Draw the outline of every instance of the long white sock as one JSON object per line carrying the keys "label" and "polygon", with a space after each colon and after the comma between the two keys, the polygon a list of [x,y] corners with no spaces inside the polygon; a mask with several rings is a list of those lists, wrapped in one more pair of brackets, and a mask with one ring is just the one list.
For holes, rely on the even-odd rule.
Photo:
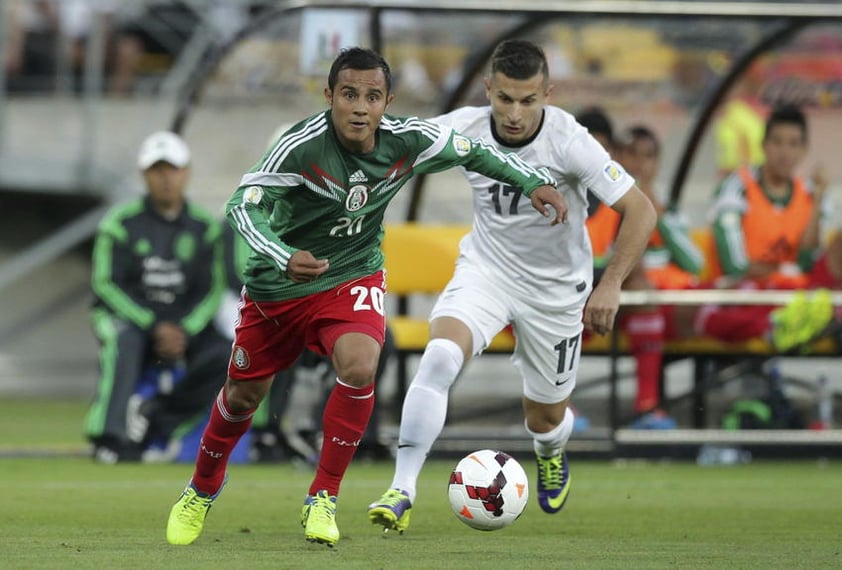
{"label": "long white sock", "polygon": [[572,433],[574,421],[575,417],[573,411],[568,407],[562,422],[551,431],[544,433],[538,433],[531,430],[526,426],[527,431],[533,439],[533,447],[536,454],[542,457],[551,457],[563,451]]}
{"label": "long white sock", "polygon": [[403,406],[401,419],[395,472],[391,488],[399,489],[407,493],[414,505],[416,493],[416,482],[430,449],[442,430],[445,422],[449,390],[461,370],[464,358],[461,348],[455,342],[445,339],[434,339],[428,343],[421,358],[418,369],[407,392]]}

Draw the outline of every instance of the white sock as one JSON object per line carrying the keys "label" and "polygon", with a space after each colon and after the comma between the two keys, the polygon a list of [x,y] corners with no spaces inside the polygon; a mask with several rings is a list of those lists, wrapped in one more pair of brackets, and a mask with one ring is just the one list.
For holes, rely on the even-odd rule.
{"label": "white sock", "polygon": [[533,439],[533,447],[536,454],[542,457],[552,457],[562,452],[572,433],[574,421],[574,412],[568,407],[561,423],[549,432],[543,433],[534,432],[526,426],[527,431]]}
{"label": "white sock", "polygon": [[434,339],[428,343],[421,358],[418,368],[405,397],[400,424],[399,441],[396,459],[396,468],[391,488],[399,489],[407,493],[414,505],[416,493],[416,481],[431,448],[444,426],[446,415],[449,390],[461,370],[464,358],[461,348],[455,342],[445,339]]}

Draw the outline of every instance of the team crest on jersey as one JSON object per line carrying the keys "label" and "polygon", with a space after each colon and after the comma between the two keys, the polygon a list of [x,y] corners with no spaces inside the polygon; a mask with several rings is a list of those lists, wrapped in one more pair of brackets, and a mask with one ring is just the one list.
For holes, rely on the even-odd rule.
{"label": "team crest on jersey", "polygon": [[470,152],[471,148],[471,144],[470,140],[465,137],[456,134],[453,138],[453,143],[454,149],[457,155],[461,157],[466,155]]}
{"label": "team crest on jersey", "polygon": [[242,199],[243,203],[259,204],[262,199],[263,195],[263,191],[261,187],[257,186],[250,186],[244,190]]}
{"label": "team crest on jersey", "polygon": [[368,200],[368,188],[363,185],[356,185],[349,189],[345,204],[346,210],[353,212],[357,211],[364,207]]}
{"label": "team crest on jersey", "polygon": [[248,369],[250,365],[250,359],[247,351],[241,346],[235,345],[232,354],[231,360],[233,364],[237,369],[244,370]]}
{"label": "team crest on jersey", "polygon": [[616,162],[612,160],[607,163],[604,168],[603,171],[604,174],[609,181],[614,182],[618,181],[621,177],[623,173],[622,167]]}

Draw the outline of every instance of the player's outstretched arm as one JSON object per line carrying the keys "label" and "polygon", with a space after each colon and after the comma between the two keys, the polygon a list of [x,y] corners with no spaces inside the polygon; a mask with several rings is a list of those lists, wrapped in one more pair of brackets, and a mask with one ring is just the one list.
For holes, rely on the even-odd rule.
{"label": "player's outstretched arm", "polygon": [[623,218],[615,242],[615,249],[600,282],[591,295],[585,308],[584,323],[587,330],[600,334],[606,334],[612,330],[619,307],[620,292],[623,283],[642,256],[657,219],[655,210],[651,202],[635,185],[611,207],[622,214]]}

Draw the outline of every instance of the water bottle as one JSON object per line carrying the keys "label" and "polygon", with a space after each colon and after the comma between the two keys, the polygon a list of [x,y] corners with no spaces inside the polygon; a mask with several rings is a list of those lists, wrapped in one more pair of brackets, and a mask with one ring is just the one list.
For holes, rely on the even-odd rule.
{"label": "water bottle", "polygon": [[748,464],[751,460],[751,452],[735,447],[706,444],[701,447],[697,456],[697,464],[701,466],[727,465]]}
{"label": "water bottle", "polygon": [[824,430],[833,428],[833,400],[827,376],[824,374],[820,374],[817,380],[816,393],[816,403],[817,407],[816,414],[816,421],[813,425],[814,429]]}

